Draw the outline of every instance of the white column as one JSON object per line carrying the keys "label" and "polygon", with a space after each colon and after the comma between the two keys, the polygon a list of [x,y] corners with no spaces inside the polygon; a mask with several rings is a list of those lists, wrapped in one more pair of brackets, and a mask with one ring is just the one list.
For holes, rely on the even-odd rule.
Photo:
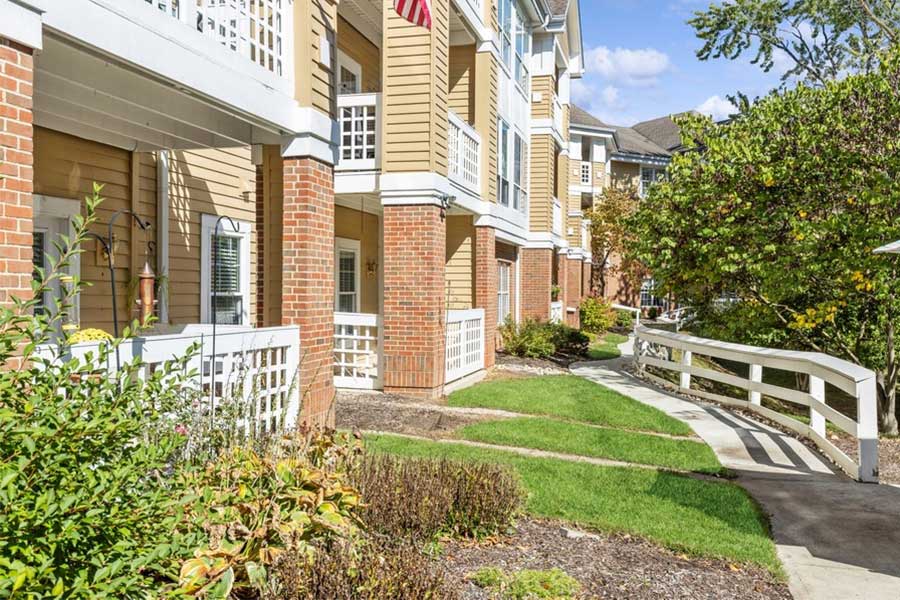
{"label": "white column", "polygon": [[[826,434],[826,423],[824,415],[820,414],[811,404],[810,409],[810,426],[812,430],[820,436],[824,438]],[[825,402],[825,391],[824,382],[821,378],[810,375],[809,380],[809,393],[812,398],[824,404]]]}
{"label": "white column", "polygon": [[[750,364],[749,381],[752,383],[762,383],[762,375],[763,369],[762,365]],[[748,394],[748,400],[752,406],[761,406],[761,393],[751,389]]]}

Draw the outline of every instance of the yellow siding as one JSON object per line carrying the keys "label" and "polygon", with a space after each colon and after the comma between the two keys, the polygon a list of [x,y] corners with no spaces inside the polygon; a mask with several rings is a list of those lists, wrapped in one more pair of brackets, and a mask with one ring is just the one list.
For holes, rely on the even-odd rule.
{"label": "yellow siding", "polygon": [[384,80],[382,170],[386,172],[431,171],[447,176],[448,45],[449,6],[447,0],[435,0],[432,4],[432,32],[413,25],[401,17],[393,8],[393,0],[383,0],[384,33],[382,70]]}
{"label": "yellow siding", "polygon": [[283,221],[283,163],[278,146],[265,146],[264,151],[264,177],[265,185],[263,189],[264,197],[264,250],[265,256],[263,277],[264,309],[264,326],[277,326],[282,324],[281,303],[282,299]]}
{"label": "yellow siding", "polygon": [[482,139],[481,170],[482,198],[491,202],[497,202],[496,180],[497,176],[498,130],[497,126],[499,83],[499,64],[492,52],[482,52],[475,55],[475,87],[474,126]]}
{"label": "yellow siding", "polygon": [[[169,311],[171,323],[182,324],[199,322],[201,314],[201,292],[201,222],[203,214],[226,215],[234,219],[251,223],[255,233],[255,167],[251,164],[249,147],[242,148],[177,151],[170,152],[169,178],[170,182],[170,236]],[[251,235],[251,247],[250,316],[255,315],[256,287],[256,235]]]}
{"label": "yellow siding", "polygon": [[465,46],[451,46],[450,51],[449,93],[448,97],[449,107],[463,120],[470,124],[474,124],[475,108],[475,46],[470,44]]}
{"label": "yellow siding", "polygon": [[551,75],[541,75],[532,78],[532,98],[534,98],[534,94],[540,94],[540,101],[532,101],[532,118],[537,119],[552,119],[552,105],[556,87],[555,77]]}
{"label": "yellow siding", "polygon": [[530,176],[531,192],[529,200],[531,231],[548,232],[552,230],[552,204],[555,142],[550,135],[543,134],[531,136],[531,163]]}
{"label": "yellow siding", "polygon": [[637,191],[639,189],[640,175],[640,165],[633,163],[629,163],[614,161],[611,164],[611,180],[610,185],[618,189]]}
{"label": "yellow siding", "polygon": [[[334,97],[335,83],[336,54],[334,47],[336,40],[337,14],[337,4],[330,0],[302,0],[294,3],[295,61],[295,96],[302,106],[311,106],[331,116],[335,115]],[[320,63],[322,42],[332,46],[327,54],[331,59],[330,64]]]}
{"label": "yellow siding", "polygon": [[370,213],[355,210],[340,206],[335,206],[335,236],[360,241],[360,311],[366,313],[379,313],[379,289],[377,272],[369,275],[367,267],[369,263],[379,264],[379,244],[380,238],[379,217]]}
{"label": "yellow siding", "polygon": [[381,92],[381,60],[379,48],[343,18],[338,16],[338,48],[349,57],[359,63],[362,73],[361,91],[365,93]]}
{"label": "yellow siding", "polygon": [[445,274],[447,308],[453,310],[469,309],[473,307],[474,301],[474,227],[471,216],[449,216],[447,220],[446,247],[446,276]]}

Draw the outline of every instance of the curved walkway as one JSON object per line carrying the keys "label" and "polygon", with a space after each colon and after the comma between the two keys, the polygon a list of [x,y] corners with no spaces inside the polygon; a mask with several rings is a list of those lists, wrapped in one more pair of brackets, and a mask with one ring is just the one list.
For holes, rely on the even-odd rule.
{"label": "curved walkway", "polygon": [[900,488],[883,485],[858,484],[839,472],[821,456],[793,437],[717,405],[690,401],[655,387],[626,373],[622,367],[631,353],[630,341],[621,346],[623,358],[600,362],[580,363],[571,367],[574,373],[652,406],[686,422],[711,446],[723,465],[738,473],[738,483],[750,492],[770,516],[778,554],[788,574],[791,593],[798,600],[900,599]]}

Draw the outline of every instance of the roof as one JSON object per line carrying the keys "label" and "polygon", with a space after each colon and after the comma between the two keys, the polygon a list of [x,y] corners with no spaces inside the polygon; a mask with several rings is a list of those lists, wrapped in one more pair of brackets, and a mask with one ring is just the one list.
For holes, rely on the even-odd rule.
{"label": "roof", "polygon": [[667,159],[671,158],[671,152],[658,145],[631,127],[619,127],[613,126],[615,130],[614,135],[614,147],[613,152],[651,157],[656,158]]}
{"label": "roof", "polygon": [[556,16],[563,16],[567,14],[570,0],[547,0],[547,4],[549,8],[551,15]]}
{"label": "roof", "polygon": [[632,128],[640,134],[662,148],[670,152],[676,151],[682,148],[682,144],[680,127],[675,123],[673,117],[679,115],[669,115],[635,124]]}
{"label": "roof", "polygon": [[570,110],[570,124],[580,125],[597,128],[611,129],[611,126],[603,122],[596,118],[587,111],[581,108],[576,105],[572,104]]}

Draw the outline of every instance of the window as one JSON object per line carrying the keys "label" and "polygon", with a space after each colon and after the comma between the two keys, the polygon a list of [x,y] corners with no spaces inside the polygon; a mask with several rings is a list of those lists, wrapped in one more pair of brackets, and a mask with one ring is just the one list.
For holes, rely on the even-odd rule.
{"label": "window", "polygon": [[528,62],[531,44],[531,36],[526,19],[526,11],[514,0],[498,0],[498,18],[501,55],[503,64],[512,72],[515,80],[522,89],[527,91],[529,81]]}
{"label": "window", "polygon": [[510,281],[511,263],[504,261],[498,261],[498,323],[502,324],[508,319],[511,313],[510,302]]}
{"label": "window", "polygon": [[514,135],[513,176],[514,189],[513,206],[516,210],[525,211],[527,203],[527,195],[526,170],[528,157],[527,144],[517,132]]}
{"label": "window", "polygon": [[649,189],[656,183],[664,179],[665,177],[665,169],[663,168],[641,167],[641,177],[639,193],[640,197],[645,197],[649,193]]}
{"label": "window", "polygon": [[656,296],[656,290],[657,284],[653,278],[645,278],[642,282],[640,294],[640,303],[641,307],[664,307],[666,299]]}
{"label": "window", "polygon": [[498,122],[498,167],[497,171],[498,175],[498,187],[497,189],[498,201],[502,206],[510,206],[509,187],[509,134],[510,130],[509,125],[501,118]]}
{"label": "window", "polygon": [[500,32],[500,37],[501,53],[503,62],[509,69],[511,66],[510,62],[511,54],[512,16],[513,8],[513,4],[512,0],[498,0],[498,21]]}
{"label": "window", "polygon": [[339,50],[338,53],[338,94],[353,94],[360,93],[362,79],[361,68],[360,64]]}
{"label": "window", "polygon": [[530,48],[530,33],[526,25],[523,21],[523,13],[520,9],[516,11],[515,26],[516,30],[515,37],[516,41],[515,48],[515,67],[514,74],[517,82],[523,90],[528,90],[528,81],[529,77],[528,66],[528,59]]}
{"label": "window", "polygon": [[360,301],[359,295],[360,281],[360,241],[342,238],[336,238],[335,247],[335,306],[337,312],[355,313],[359,311]]}
{"label": "window", "polygon": [[[47,270],[49,266],[47,258],[48,240],[47,230],[35,228],[33,232],[33,244],[32,246],[34,271],[33,278],[36,282],[42,279],[37,269]],[[48,299],[45,294],[36,299],[34,311],[36,315],[44,313],[49,303]]]}
{"label": "window", "polygon": [[[80,213],[80,204],[77,200],[39,195],[34,195],[34,222],[32,239],[34,278],[38,280],[37,268],[48,270],[51,258],[58,258],[57,244],[61,242],[61,236],[73,237],[72,217]],[[56,309],[55,299],[62,298],[61,280],[56,279],[50,283],[48,291],[42,297],[37,299],[34,313],[39,314]],[[68,308],[67,321],[78,322],[78,298],[76,297]],[[74,256],[67,270],[67,274],[76,276],[79,272],[80,266],[79,256]]]}
{"label": "window", "polygon": [[235,220],[236,231],[229,220],[225,219],[220,220],[218,215],[203,214],[202,219],[201,264],[201,322],[231,325],[249,325],[250,297],[250,249],[251,223]]}

